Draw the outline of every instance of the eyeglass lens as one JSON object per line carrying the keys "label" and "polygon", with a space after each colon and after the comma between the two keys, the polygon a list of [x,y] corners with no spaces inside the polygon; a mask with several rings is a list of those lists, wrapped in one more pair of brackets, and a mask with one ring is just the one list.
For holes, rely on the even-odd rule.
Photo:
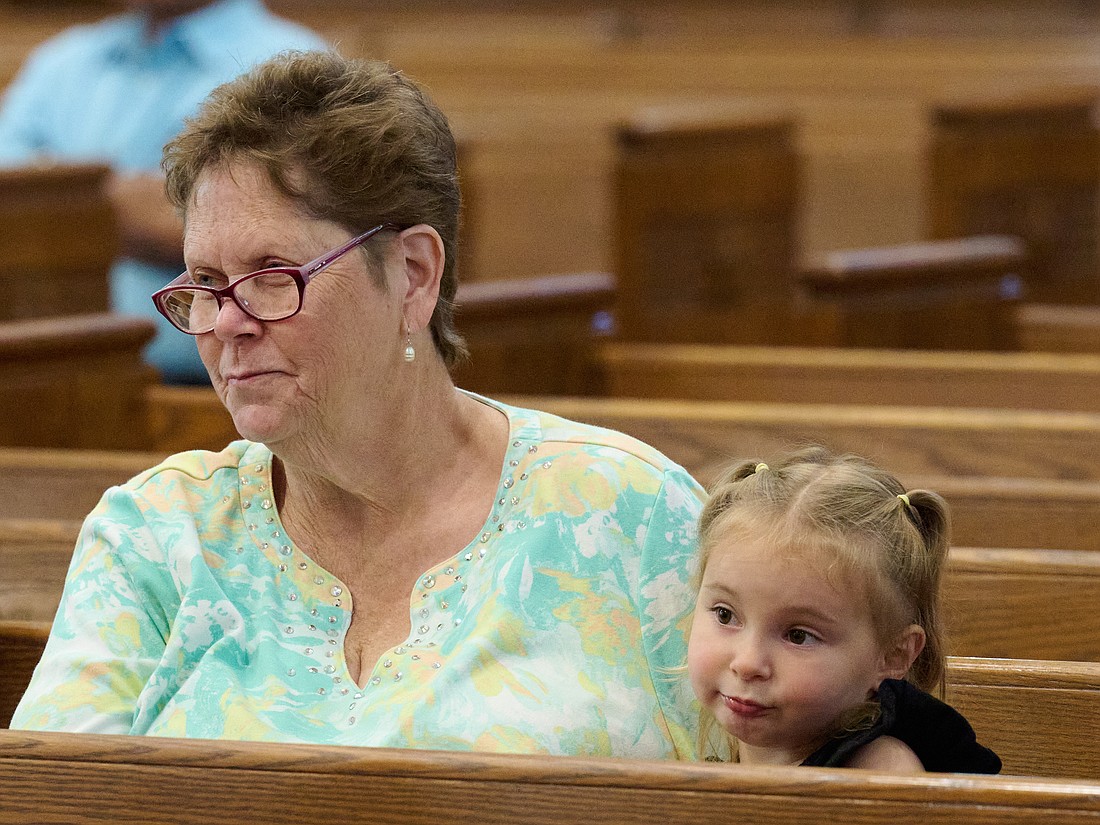
{"label": "eyeglass lens", "polygon": [[[238,281],[233,292],[239,306],[251,316],[267,321],[279,320],[294,314],[298,310],[300,294],[296,282],[288,273],[271,272]],[[175,290],[168,295],[164,303],[167,309],[181,328],[194,332],[207,331],[213,328],[220,307],[216,297],[208,292],[183,288]]]}

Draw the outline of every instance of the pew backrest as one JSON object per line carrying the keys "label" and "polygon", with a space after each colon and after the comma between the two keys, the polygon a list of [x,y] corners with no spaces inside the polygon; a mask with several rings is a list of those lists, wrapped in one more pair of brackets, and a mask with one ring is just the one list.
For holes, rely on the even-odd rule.
{"label": "pew backrest", "polygon": [[51,621],[56,611],[81,525],[79,520],[29,519],[0,518],[0,620],[20,620]]}
{"label": "pew backrest", "polygon": [[627,433],[662,451],[706,485],[731,461],[755,457],[761,460],[807,442],[822,443],[836,451],[862,454],[902,477],[921,475],[989,476],[1079,480],[1100,479],[1100,414],[1002,410],[976,410],[848,405],[715,402],[600,398],[507,397],[502,400]]}
{"label": "pew backrest", "polygon": [[0,321],[108,311],[108,272],[117,248],[114,213],[105,191],[110,167],[93,164],[79,165],[51,164],[47,165],[0,168],[0,288],[5,299],[0,303]]}
{"label": "pew backrest", "polygon": [[1100,134],[1095,117],[1099,90],[1090,86],[993,91],[943,101],[930,111],[931,137],[927,160],[928,230],[931,237],[944,238],[990,232],[1011,234],[1024,238],[1033,264],[1026,277],[1026,299],[1042,302],[1100,303],[1100,281],[1096,276],[1100,262],[1096,214],[1100,199]]}
{"label": "pew backrest", "polygon": [[[944,578],[944,616],[948,651],[956,655],[1032,659],[1050,659],[1100,662],[1100,614],[1094,607],[1100,603],[1100,554],[1089,551],[954,547],[950,552]],[[57,609],[80,526],[79,522],[67,521],[0,519],[0,620],[51,622]]]}
{"label": "pew backrest", "polygon": [[1027,548],[1046,547],[1068,550],[1100,551],[1100,482],[982,476],[935,476],[913,475],[900,477],[909,489],[921,488],[934,490],[946,498],[951,512],[953,541],[958,546]]}
{"label": "pew backrest", "polygon": [[1091,821],[1100,816],[1100,785],[1093,782],[1004,776],[919,775],[897,776],[854,770],[642,761],[626,759],[491,754],[108,736],[0,731],[0,823],[79,822],[89,825],[169,821],[181,825],[258,822],[285,825],[300,822],[305,811],[310,820],[415,825],[438,821],[440,799],[447,799],[448,816],[463,822],[508,822],[517,825],[555,825],[595,817],[609,825],[681,825],[716,820],[752,825],[784,825],[811,822],[881,823],[918,821],[930,825],[1021,825],[1034,822],[1071,823]]}
{"label": "pew backrest", "polygon": [[1100,307],[1050,304],[1026,303],[1018,306],[1015,314],[1016,336],[1022,349],[1031,351],[1065,353],[1100,353]]}
{"label": "pew backrest", "polygon": [[617,342],[602,344],[600,356],[609,394],[618,397],[752,402],[850,404],[1100,412],[1100,351],[1096,355],[1025,352],[978,352],[699,345],[671,345]]}
{"label": "pew backrest", "polygon": [[98,502],[107,488],[122,483],[163,460],[166,454],[160,453],[102,450],[77,450],[0,447],[0,518],[46,519],[83,519]]}
{"label": "pew backrest", "polygon": [[4,662],[0,670],[0,728],[7,728],[18,703],[27,687],[47,641],[50,627],[48,622],[17,621],[0,619],[0,661]]}
{"label": "pew backrest", "polygon": [[1100,664],[1089,662],[1067,662],[1015,659],[948,658],[947,700],[967,717],[981,742],[995,750],[1004,762],[1003,773],[1100,780]]}
{"label": "pew backrest", "polygon": [[1019,298],[1029,262],[1025,244],[1014,236],[986,235],[838,251],[823,254],[801,268],[797,277],[797,293],[830,329],[829,343],[840,346],[953,350],[1002,350],[1016,348],[1012,309]]}
{"label": "pew backrest", "polygon": [[952,547],[943,579],[943,620],[946,631],[946,650],[958,656],[1100,662],[1100,564],[1100,554],[1089,551]]}
{"label": "pew backrest", "polygon": [[0,321],[0,445],[11,446],[140,450],[149,448],[145,389],[158,380],[154,370],[143,361],[142,350],[154,334],[154,323],[149,319],[105,313]]}

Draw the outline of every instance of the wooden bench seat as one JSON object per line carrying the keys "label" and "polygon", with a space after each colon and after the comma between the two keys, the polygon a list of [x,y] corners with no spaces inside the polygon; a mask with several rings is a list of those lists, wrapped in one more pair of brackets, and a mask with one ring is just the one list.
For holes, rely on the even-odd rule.
{"label": "wooden bench seat", "polygon": [[1071,353],[1100,353],[1100,307],[1051,304],[1041,304],[1025,303],[1017,308],[1015,316],[1016,334],[1020,347],[1025,350],[1040,352]]}
{"label": "wooden bench seat", "polygon": [[159,380],[155,371],[144,362],[141,351],[154,335],[154,325],[150,319],[103,313],[0,322],[0,445],[10,446],[118,449],[147,449],[149,445],[145,389]]}
{"label": "wooden bench seat", "polygon": [[600,356],[609,395],[636,398],[788,403],[843,404],[1048,410],[1100,412],[1100,355],[1075,354],[896,350],[608,343],[601,345]]}

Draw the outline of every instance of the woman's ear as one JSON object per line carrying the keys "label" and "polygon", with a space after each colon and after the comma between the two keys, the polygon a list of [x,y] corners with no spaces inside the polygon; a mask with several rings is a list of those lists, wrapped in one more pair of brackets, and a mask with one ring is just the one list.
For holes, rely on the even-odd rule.
{"label": "woman's ear", "polygon": [[403,304],[404,316],[412,331],[416,332],[428,326],[437,302],[445,260],[444,244],[438,232],[428,224],[418,224],[400,232],[399,241],[406,277]]}
{"label": "woman's ear", "polygon": [[886,650],[883,658],[881,678],[904,679],[912,665],[924,648],[926,641],[926,635],[924,630],[919,624],[911,624],[897,635],[893,642]]}

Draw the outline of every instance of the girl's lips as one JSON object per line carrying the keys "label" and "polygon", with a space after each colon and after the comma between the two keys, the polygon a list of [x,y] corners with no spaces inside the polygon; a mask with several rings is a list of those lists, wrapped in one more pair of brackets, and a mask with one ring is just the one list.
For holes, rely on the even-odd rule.
{"label": "girl's lips", "polygon": [[753,701],[724,695],[723,698],[728,709],[735,714],[745,717],[754,718],[765,714],[769,709],[768,707]]}

